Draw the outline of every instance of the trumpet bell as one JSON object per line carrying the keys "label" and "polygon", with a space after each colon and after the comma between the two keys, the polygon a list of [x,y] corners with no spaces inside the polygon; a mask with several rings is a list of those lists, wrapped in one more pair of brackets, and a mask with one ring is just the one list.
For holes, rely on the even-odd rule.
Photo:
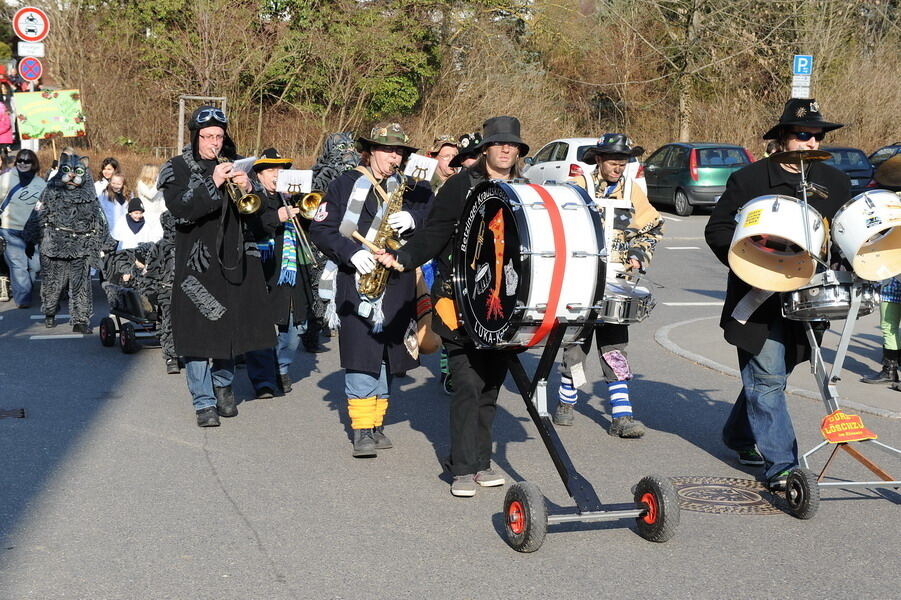
{"label": "trumpet bell", "polygon": [[262,200],[258,195],[250,193],[244,195],[237,200],[236,205],[240,213],[245,214],[253,214],[259,211],[262,205]]}
{"label": "trumpet bell", "polygon": [[313,191],[302,196],[300,199],[294,206],[300,210],[300,215],[307,220],[313,220],[314,217],[323,198],[323,194],[317,191]]}

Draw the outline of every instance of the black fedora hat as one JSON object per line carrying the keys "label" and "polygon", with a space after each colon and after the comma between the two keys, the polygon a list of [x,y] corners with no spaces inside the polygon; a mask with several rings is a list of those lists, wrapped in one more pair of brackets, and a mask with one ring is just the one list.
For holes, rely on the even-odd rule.
{"label": "black fedora hat", "polygon": [[454,168],[462,166],[462,161],[468,158],[474,157],[478,154],[482,140],[481,134],[477,132],[463,134],[460,136],[458,144],[459,152],[449,163],[450,167]]}
{"label": "black fedora hat", "polygon": [[480,145],[478,146],[478,150],[483,150],[488,146],[494,143],[506,143],[517,144],[520,148],[520,156],[528,155],[529,147],[520,136],[520,123],[517,118],[509,116],[498,116],[487,119],[483,125],[483,130],[484,134]]}
{"label": "black fedora hat", "polygon": [[276,167],[281,167],[286,169],[290,169],[292,165],[292,160],[287,158],[283,158],[275,148],[268,148],[263,150],[260,157],[253,164],[253,170],[256,172],[266,169]]}
{"label": "black fedora hat", "polygon": [[798,99],[792,98],[787,101],[777,124],[771,128],[763,135],[763,139],[778,139],[780,128],[790,126],[813,127],[821,128],[824,133],[845,126],[842,124],[829,122],[825,120],[819,110],[819,105],[815,99]]}
{"label": "black fedora hat", "polygon": [[644,148],[640,146],[633,146],[632,140],[624,134],[618,133],[606,133],[598,141],[595,146],[590,147],[583,153],[582,162],[593,163],[596,156],[605,154],[612,155],[618,155],[630,157],[636,157],[644,154]]}

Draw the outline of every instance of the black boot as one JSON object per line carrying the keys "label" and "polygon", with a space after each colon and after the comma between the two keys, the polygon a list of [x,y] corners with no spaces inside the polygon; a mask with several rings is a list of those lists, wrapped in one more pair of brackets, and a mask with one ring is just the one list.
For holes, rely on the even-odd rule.
{"label": "black boot", "polygon": [[46,317],[45,315],[44,323],[46,328],[52,328],[56,326],[56,324],[55,315],[47,315]]}
{"label": "black boot", "polygon": [[167,374],[179,374],[180,370],[178,359],[174,357],[166,358],[166,370]]}
{"label": "black boot", "polygon": [[292,389],[292,380],[290,374],[280,374],[279,377],[280,385],[283,393],[288,394]]}
{"label": "black boot", "polygon": [[200,427],[216,427],[220,426],[219,416],[215,407],[210,407],[196,411],[197,425]]}
{"label": "black boot", "polygon": [[373,429],[353,429],[353,457],[363,458],[368,457],[377,457],[376,443],[374,436]]}
{"label": "black boot", "polygon": [[883,348],[882,369],[881,371],[872,376],[862,378],[861,381],[868,384],[882,384],[886,383],[890,384],[894,382],[898,381],[898,350],[894,350]]}
{"label": "black boot", "polygon": [[214,393],[217,400],[216,408],[220,416],[225,417],[232,417],[237,416],[238,412],[231,385],[226,387],[214,387]]}
{"label": "black boot", "polygon": [[320,335],[322,328],[318,320],[314,318],[310,320],[310,324],[306,332],[300,336],[305,350],[310,353],[318,353],[325,352],[327,349],[320,343]]}
{"label": "black boot", "polygon": [[89,324],[85,323],[77,323],[73,325],[72,329],[74,333],[89,334],[93,332],[92,328]]}

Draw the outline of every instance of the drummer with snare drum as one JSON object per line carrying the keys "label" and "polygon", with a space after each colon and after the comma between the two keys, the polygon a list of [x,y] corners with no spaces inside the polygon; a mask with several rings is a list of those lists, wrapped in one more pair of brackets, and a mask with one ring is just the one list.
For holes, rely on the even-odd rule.
{"label": "drummer with snare drum", "polygon": [[[643,271],[648,267],[655,249],[663,234],[663,221],[659,214],[651,205],[643,188],[631,177],[625,175],[630,159],[642,155],[645,149],[634,145],[625,134],[606,134],[584,153],[583,162],[596,162],[597,166],[592,175],[595,193],[595,202],[600,209],[604,225],[604,237],[608,253],[607,276],[607,288],[634,288],[634,284],[623,284],[638,271]],[[632,374],[626,354],[628,339],[628,324],[600,322],[594,327],[600,362],[609,391],[612,421],[608,434],[623,438],[641,438],[645,432],[644,424],[634,418],[629,395],[629,384]],[[590,334],[584,342],[564,347],[559,394],[559,403],[552,420],[558,425],[572,425],[579,386],[585,383],[584,361],[591,347],[592,340]]]}
{"label": "drummer with snare drum", "polygon": [[[807,359],[810,350],[801,322],[788,320],[782,316],[779,294],[758,289],[743,281],[730,269],[724,306],[720,322],[726,341],[736,346],[743,387],[723,428],[723,440],[727,447],[737,452],[740,464],[765,466],[764,480],[772,490],[784,489],[789,470],[798,465],[798,448],[784,392],[788,376],[795,365]],[[736,227],[736,217],[745,203],[761,196],[773,194],[802,198],[799,166],[785,162],[778,153],[743,168],[730,176],[724,193],[715,207],[705,230],[706,241],[719,260],[728,266],[730,247]],[[827,132],[840,128],[841,124],[827,122],[820,113],[818,103],[812,99],[791,99],[786,104],[778,123],[763,135],[764,140],[775,139],[783,152],[815,151]],[[850,197],[850,181],[844,173],[819,161],[805,163],[809,205],[830,222],[835,214]]]}

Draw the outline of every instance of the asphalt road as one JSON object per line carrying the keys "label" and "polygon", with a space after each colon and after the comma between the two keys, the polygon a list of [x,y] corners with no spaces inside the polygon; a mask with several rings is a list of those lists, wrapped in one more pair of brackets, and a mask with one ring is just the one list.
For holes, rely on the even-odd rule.
{"label": "asphalt road", "polygon": [[[448,450],[448,401],[438,387],[436,356],[398,382],[386,424],[395,446],[372,460],[352,459],[335,340],[324,355],[299,354],[291,373],[298,382],[289,396],[255,401],[243,372],[236,379],[241,414],[217,429],[197,429],[183,376],[166,376],[158,348],[129,355],[101,346],[96,335],[82,339],[30,339],[47,332],[31,311],[1,304],[0,315],[0,409],[27,408],[27,419],[0,418],[0,599],[121,598],[188,599],[397,598],[747,598],[898,597],[900,560],[897,548],[901,495],[885,488],[826,488],[817,517],[805,522],[777,510],[762,514],[683,512],[676,536],[664,545],[648,542],[636,533],[634,521],[555,525],[538,553],[520,555],[505,543],[501,513],[505,488],[481,489],[474,499],[453,498],[439,460]],[[654,335],[670,325],[672,343],[734,368],[733,351],[721,344],[716,323],[726,273],[702,242],[704,215],[668,220],[666,236],[650,275],[664,287],[657,290],[658,306],[648,321],[632,328],[633,404],[650,431],[643,440],[619,440],[604,433],[610,421],[597,362],[591,359],[574,426],[559,431],[575,464],[607,503],[629,503],[632,488],[645,474],[756,479],[757,469],[739,466],[720,441],[719,430],[739,387],[735,377],[681,357],[660,345]],[[527,480],[539,485],[551,511],[561,512],[573,506],[510,379],[497,413],[495,463],[512,481]],[[820,401],[793,394],[789,401],[801,449],[806,450],[820,442],[819,424],[825,412]],[[878,356],[878,333],[873,316],[862,319],[849,362],[858,375],[870,371]],[[901,446],[901,420],[859,412],[885,443]],[[841,481],[874,478],[849,457],[839,455],[829,473]],[[901,395],[882,387],[856,399],[897,413]],[[867,453],[896,477],[901,461],[884,453]],[[792,383],[816,390],[806,367],[799,366]],[[106,310],[98,288],[95,322]],[[49,334],[69,333],[65,323]]]}

